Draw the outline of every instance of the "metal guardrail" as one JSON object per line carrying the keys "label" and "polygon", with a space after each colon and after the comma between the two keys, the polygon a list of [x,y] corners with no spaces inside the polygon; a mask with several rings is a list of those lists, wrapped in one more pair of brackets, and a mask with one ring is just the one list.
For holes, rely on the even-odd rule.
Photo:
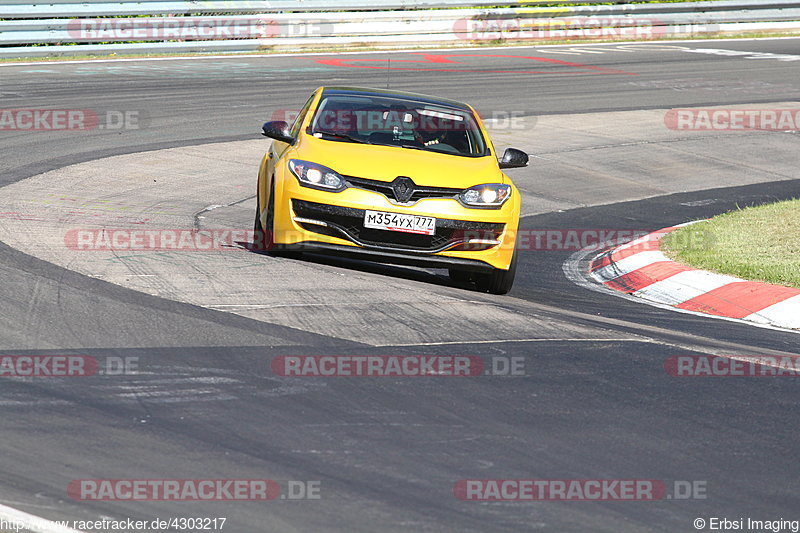
{"label": "metal guardrail", "polygon": [[[690,37],[701,34],[800,30],[800,0],[720,0],[674,3],[628,4],[553,7],[479,8],[485,4],[497,5],[498,0],[370,0],[370,10],[348,11],[349,0],[193,1],[136,0],[111,3],[99,0],[50,0],[45,4],[31,4],[29,0],[0,0],[0,57],[22,57],[124,53],[221,52],[371,46],[403,46],[431,44],[470,44],[507,41],[591,41],[599,38],[646,39]],[[458,6],[462,9],[429,9]]]}
{"label": "metal guardrail", "polygon": [[[362,11],[476,7],[489,7],[498,5],[498,0],[372,0],[368,2],[353,0],[192,0],[124,0],[117,2],[110,2],[106,0],[91,0],[87,2],[72,0],[53,0],[39,3],[28,0],[6,0],[0,3],[0,18],[78,17],[83,16],[130,16],[144,14],[156,15],[177,14],[183,15],[207,13],[227,13],[225,14],[329,11]],[[621,0],[612,0],[612,3],[625,3]],[[505,0],[510,4],[517,4],[517,2]]]}
{"label": "metal guardrail", "polygon": [[[0,12],[4,7],[18,6],[8,12],[18,12],[27,16],[34,12],[47,12],[51,9],[59,9],[65,12],[73,12],[79,6],[85,6],[96,15],[110,14],[109,10],[124,9],[143,11],[150,9],[156,4],[165,4],[164,8],[176,9],[175,13],[196,13],[212,11],[221,13],[248,12],[256,12],[350,10],[356,11],[422,9],[441,8],[473,8],[505,6],[528,7],[544,4],[574,3],[576,0],[373,0],[369,2],[354,0],[117,0],[48,0],[44,1],[28,0],[3,0],[0,4]],[[630,0],[600,0],[605,4],[627,4]],[[719,0],[708,0],[712,3]]]}
{"label": "metal guardrail", "polygon": [[798,4],[792,0],[711,0],[692,2],[641,4],[631,4],[621,0],[604,0],[604,4],[615,5],[535,7],[536,2],[491,0],[371,0],[367,3],[362,0],[160,0],[122,0],[115,2],[104,0],[49,0],[45,2],[32,2],[28,0],[1,0],[0,5],[0,19],[14,18],[29,19],[57,17],[165,15],[187,15],[208,13],[223,14],[270,13],[287,12],[408,10],[442,8],[487,8],[505,4],[512,5],[521,10],[540,10],[544,12],[576,12],[604,9],[618,13],[637,13],[656,12],[660,13],[710,11],[748,9],[777,9]]}

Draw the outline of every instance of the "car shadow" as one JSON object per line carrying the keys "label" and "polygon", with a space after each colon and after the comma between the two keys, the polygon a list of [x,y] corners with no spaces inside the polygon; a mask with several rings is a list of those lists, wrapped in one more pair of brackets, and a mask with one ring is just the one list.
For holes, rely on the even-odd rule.
{"label": "car shadow", "polygon": [[[440,274],[424,269],[355,259],[311,252],[304,252],[290,258],[294,260],[335,267],[367,273],[420,282],[441,286],[477,292],[475,285],[469,282],[458,282],[450,279],[447,273]],[[237,241],[238,245],[255,254],[272,257],[269,252],[256,248],[252,243]]]}

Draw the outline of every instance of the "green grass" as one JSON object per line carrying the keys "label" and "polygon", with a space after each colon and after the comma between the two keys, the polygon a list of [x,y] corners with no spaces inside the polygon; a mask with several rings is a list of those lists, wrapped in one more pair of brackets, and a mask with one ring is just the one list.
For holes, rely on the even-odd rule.
{"label": "green grass", "polygon": [[800,198],[788,201],[741,209],[720,215],[707,222],[702,222],[682,228],[665,236],[662,242],[662,249],[669,258],[697,268],[734,276],[753,281],[760,281],[800,288]]}

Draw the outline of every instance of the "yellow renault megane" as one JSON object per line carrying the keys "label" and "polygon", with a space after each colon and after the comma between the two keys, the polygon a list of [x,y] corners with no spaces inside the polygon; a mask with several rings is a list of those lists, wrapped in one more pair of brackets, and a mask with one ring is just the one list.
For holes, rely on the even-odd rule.
{"label": "yellow renault megane", "polygon": [[258,180],[254,246],[277,254],[293,251],[335,254],[387,263],[420,265],[447,269],[454,280],[475,283],[479,290],[505,295],[513,284],[517,260],[515,244],[520,211],[520,193],[501,169],[523,167],[529,163],[527,153],[509,148],[499,161],[478,114],[467,104],[417,94],[371,89],[322,87],[312,94],[292,126],[279,120],[263,124],[263,135],[275,140],[261,164]]}

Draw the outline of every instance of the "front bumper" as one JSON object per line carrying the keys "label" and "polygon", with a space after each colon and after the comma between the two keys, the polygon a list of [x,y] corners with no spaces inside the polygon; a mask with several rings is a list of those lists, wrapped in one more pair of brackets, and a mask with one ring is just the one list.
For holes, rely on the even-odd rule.
{"label": "front bumper", "polygon": [[428,254],[442,252],[448,250],[466,249],[472,251],[485,250],[500,244],[500,239],[505,229],[505,224],[477,222],[438,218],[436,222],[436,231],[434,236],[366,228],[363,223],[366,210],[311,202],[293,199],[291,204],[295,222],[305,230],[347,240],[364,248],[413,254]]}
{"label": "front bumper", "polygon": [[[292,177],[276,196],[274,243],[283,249],[299,249],[359,257],[380,262],[427,265],[436,268],[455,268],[466,270],[508,269],[513,255],[519,205],[518,194],[499,210],[468,209],[462,206],[455,200],[443,199],[422,200],[411,206],[392,205],[382,194],[356,189],[349,189],[339,194],[300,187]],[[433,236],[365,228],[363,223],[365,210],[370,210],[436,217],[436,230]]]}

